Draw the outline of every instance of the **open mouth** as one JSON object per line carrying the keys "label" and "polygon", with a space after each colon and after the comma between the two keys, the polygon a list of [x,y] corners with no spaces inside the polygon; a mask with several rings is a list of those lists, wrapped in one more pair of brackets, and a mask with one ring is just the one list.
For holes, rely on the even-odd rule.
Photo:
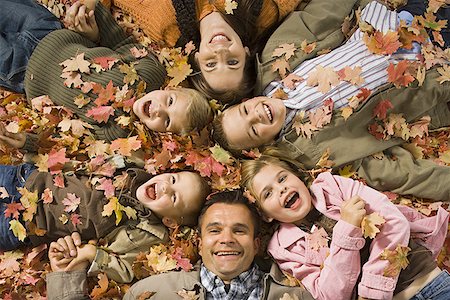
{"label": "open mouth", "polygon": [[291,194],[285,199],[285,202],[284,207],[287,208],[291,208],[299,199],[299,194],[296,192],[295,192]]}
{"label": "open mouth", "polygon": [[157,185],[155,182],[147,187],[146,192],[147,196],[152,200],[155,200],[157,197]]}
{"label": "open mouth", "polygon": [[217,33],[219,34],[216,34],[211,38],[210,43],[214,44],[215,43],[221,43],[228,42],[230,41],[228,37],[225,35],[221,33]]}
{"label": "open mouth", "polygon": [[273,115],[271,110],[269,106],[267,104],[263,104],[263,107],[269,121],[272,123],[273,119]]}
{"label": "open mouth", "polygon": [[148,100],[150,101],[145,102],[143,108],[143,110],[144,114],[145,114],[150,117],[151,115],[151,106],[152,100]]}

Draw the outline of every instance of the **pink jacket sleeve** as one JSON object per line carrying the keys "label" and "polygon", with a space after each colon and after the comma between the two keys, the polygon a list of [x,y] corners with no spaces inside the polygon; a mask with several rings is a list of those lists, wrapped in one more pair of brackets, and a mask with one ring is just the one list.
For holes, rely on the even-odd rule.
{"label": "pink jacket sleeve", "polygon": [[314,299],[350,299],[354,287],[360,272],[360,259],[359,250],[364,246],[365,242],[360,229],[344,221],[338,221],[333,230],[333,235],[330,247],[322,247],[318,250],[314,250],[307,238],[308,234],[303,231],[295,225],[291,224],[281,224],[279,229],[275,233],[268,245],[268,251],[276,261],[282,270],[292,273],[296,278],[300,279],[305,288],[311,293]]}
{"label": "pink jacket sleeve", "polygon": [[385,223],[379,227],[380,231],[372,241],[370,247],[370,255],[368,261],[362,266],[362,276],[361,281],[358,286],[358,292],[360,296],[371,299],[392,299],[394,290],[397,283],[398,275],[394,277],[389,277],[383,276],[385,268],[389,266],[388,260],[380,260],[380,254],[386,249],[395,250],[398,245],[407,246],[410,238],[410,228],[408,220],[405,217],[388,199],[385,195],[357,181],[339,176],[334,176],[329,173],[324,173],[319,175],[311,187],[312,194],[314,195],[313,204],[320,212],[331,218],[338,220],[340,219],[340,206],[342,202],[358,194],[366,203],[365,208],[368,214],[376,212],[385,219]]}

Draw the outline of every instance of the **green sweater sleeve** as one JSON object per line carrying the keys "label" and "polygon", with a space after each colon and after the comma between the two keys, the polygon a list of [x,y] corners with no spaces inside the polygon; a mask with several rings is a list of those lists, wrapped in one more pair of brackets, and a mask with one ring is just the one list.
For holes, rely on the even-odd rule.
{"label": "green sweater sleeve", "polygon": [[103,6],[99,1],[96,6],[95,13],[95,18],[99,29],[100,45],[114,50],[126,44],[134,43],[136,42],[133,36],[128,36],[124,31],[117,23],[112,16],[109,10]]}
{"label": "green sweater sleeve", "polygon": [[344,36],[341,30],[341,26],[346,16],[350,14],[357,0],[338,0],[334,1],[324,0],[313,0],[301,11],[295,11],[289,15],[270,37],[257,61],[257,77],[256,91],[259,95],[269,83],[277,77],[276,73],[272,71],[272,64],[276,58],[272,57],[273,51],[282,44],[287,43],[294,43],[296,48],[300,48],[300,44],[305,40],[309,43],[316,42],[316,47],[312,52],[307,54],[300,50],[296,51],[295,56],[289,60],[289,64],[292,70],[300,65],[304,60],[315,57],[319,51],[328,48],[333,49],[340,45],[344,40]]}

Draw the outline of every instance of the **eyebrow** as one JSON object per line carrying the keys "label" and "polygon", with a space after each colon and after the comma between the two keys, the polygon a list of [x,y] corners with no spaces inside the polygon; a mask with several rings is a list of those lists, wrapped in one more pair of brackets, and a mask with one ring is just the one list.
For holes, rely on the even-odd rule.
{"label": "eyebrow", "polygon": [[[263,195],[266,190],[269,189],[269,186],[265,186],[261,192],[260,195],[260,199],[263,200],[264,200]],[[276,173],[274,177],[275,179],[279,177],[282,172],[284,172],[284,170],[280,170],[280,171]],[[272,179],[271,181],[273,181]]]}

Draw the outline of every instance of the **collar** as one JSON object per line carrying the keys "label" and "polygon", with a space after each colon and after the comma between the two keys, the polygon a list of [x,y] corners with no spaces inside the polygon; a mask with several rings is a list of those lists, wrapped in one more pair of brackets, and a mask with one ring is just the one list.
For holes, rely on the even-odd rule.
{"label": "collar", "polygon": [[307,233],[295,225],[290,223],[280,223],[280,227],[279,228],[275,233],[272,239],[276,240],[281,247],[286,248],[290,246],[300,239],[306,237]]}
{"label": "collar", "polygon": [[[251,267],[247,271],[243,272],[236,277],[232,279],[230,284],[236,284],[242,286],[246,292],[254,288],[262,279],[264,274],[254,262]],[[202,284],[207,291],[211,293],[215,288],[225,285],[222,279],[221,279],[215,274],[206,268],[202,262],[200,269],[200,279]]]}

